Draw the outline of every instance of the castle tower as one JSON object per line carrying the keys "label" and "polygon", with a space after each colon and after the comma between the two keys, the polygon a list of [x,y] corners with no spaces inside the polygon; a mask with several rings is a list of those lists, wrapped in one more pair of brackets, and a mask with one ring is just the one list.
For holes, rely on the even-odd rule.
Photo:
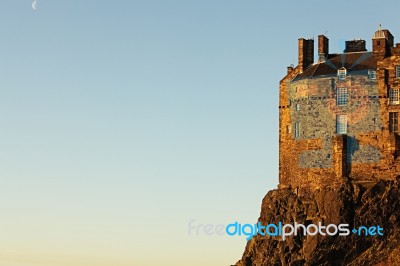
{"label": "castle tower", "polygon": [[400,172],[400,138],[399,134],[400,92],[400,44],[394,47],[394,38],[390,32],[380,27],[372,37],[372,51],[367,51],[365,40],[356,40],[346,41],[346,49],[341,54],[329,54],[329,39],[323,35],[318,35],[318,62],[314,64],[314,41],[300,38],[298,42],[298,67],[290,66],[285,77],[280,81],[279,122],[279,187],[290,187],[302,191],[336,185],[348,178],[357,181],[376,181],[382,178],[395,178]]}
{"label": "castle tower", "polygon": [[393,45],[394,36],[387,30],[382,30],[381,25],[380,25],[378,29],[374,34],[372,40],[372,44],[373,48],[372,49],[376,59],[381,60],[386,57],[390,55],[390,49]]}

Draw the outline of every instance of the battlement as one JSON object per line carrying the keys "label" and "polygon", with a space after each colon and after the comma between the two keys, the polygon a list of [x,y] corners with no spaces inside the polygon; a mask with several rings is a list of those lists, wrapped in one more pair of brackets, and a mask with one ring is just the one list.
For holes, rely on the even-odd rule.
{"label": "battlement", "polygon": [[286,76],[280,81],[279,132],[279,163],[280,187],[287,187],[313,189],[339,184],[346,179],[357,181],[375,181],[383,179],[394,179],[400,172],[400,139],[399,135],[400,91],[400,45],[394,46],[394,38],[390,31],[379,28],[372,37],[372,51],[367,51],[365,40],[355,40],[347,41],[343,53],[329,54],[329,39],[323,35],[318,36],[318,62],[314,64],[314,41],[301,38],[298,43],[299,59],[298,66],[289,66]]}

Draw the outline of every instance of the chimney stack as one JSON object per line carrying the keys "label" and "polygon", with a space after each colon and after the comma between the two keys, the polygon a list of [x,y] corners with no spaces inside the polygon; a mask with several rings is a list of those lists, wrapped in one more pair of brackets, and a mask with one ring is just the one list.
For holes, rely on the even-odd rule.
{"label": "chimney stack", "polygon": [[329,54],[329,40],[326,36],[322,35],[319,35],[318,38],[318,52],[319,62],[325,62]]}
{"label": "chimney stack", "polygon": [[345,47],[344,53],[355,52],[360,52],[367,51],[366,47],[366,43],[365,40],[363,40],[359,39],[361,40],[358,40],[346,41],[345,44],[346,49]]}
{"label": "chimney stack", "polygon": [[308,39],[300,38],[298,41],[298,66],[301,74],[307,67],[308,67],[314,63],[314,40],[312,39]]}

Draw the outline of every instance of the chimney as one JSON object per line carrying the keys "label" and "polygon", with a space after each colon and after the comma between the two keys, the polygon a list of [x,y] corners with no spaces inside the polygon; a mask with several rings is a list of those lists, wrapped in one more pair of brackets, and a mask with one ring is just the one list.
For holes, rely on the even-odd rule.
{"label": "chimney", "polygon": [[366,46],[366,42],[367,41],[359,39],[361,40],[358,40],[346,41],[345,44],[346,49],[345,47],[344,53],[354,52],[358,52],[367,51]]}
{"label": "chimney", "polygon": [[298,41],[298,65],[300,73],[301,73],[309,66],[314,63],[314,40],[312,39],[308,39],[300,38]]}
{"label": "chimney", "polygon": [[322,35],[319,35],[318,38],[318,52],[319,62],[325,62],[329,54],[329,40],[326,36]]}

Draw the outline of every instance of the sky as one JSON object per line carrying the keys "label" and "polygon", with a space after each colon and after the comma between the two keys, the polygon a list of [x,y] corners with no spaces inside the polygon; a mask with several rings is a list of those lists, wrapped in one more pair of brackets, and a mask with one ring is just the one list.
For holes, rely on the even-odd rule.
{"label": "sky", "polygon": [[33,11],[30,0],[3,0],[0,12],[0,226],[0,264],[11,266],[122,265],[167,266],[230,265],[239,260],[246,245],[246,238],[205,233],[205,224],[255,223],[259,217],[261,202],[267,192],[278,185],[278,97],[279,81],[284,77],[287,66],[297,63],[297,38],[315,38],[320,34],[326,34],[330,40],[330,53],[338,53],[345,40],[364,38],[370,51],[372,36],[379,24],[389,29],[396,39],[400,34],[398,15],[399,1],[385,1],[385,9],[379,1],[339,1],[196,0],[118,0],[114,1],[92,0],[78,1],[38,0],[38,9]]}

